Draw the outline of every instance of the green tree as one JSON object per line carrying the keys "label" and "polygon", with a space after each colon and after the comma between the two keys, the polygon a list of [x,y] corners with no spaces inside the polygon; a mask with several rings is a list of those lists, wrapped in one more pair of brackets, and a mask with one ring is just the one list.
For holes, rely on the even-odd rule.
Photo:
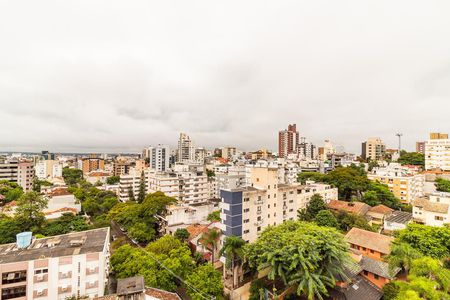
{"label": "green tree", "polygon": [[389,190],[388,186],[377,181],[371,181],[368,186],[368,191],[363,194],[362,200],[366,203],[371,206],[375,206],[381,204],[382,204],[394,209],[399,209],[401,205],[399,199],[395,197],[393,193]]}
{"label": "green tree", "polygon": [[86,222],[86,221],[82,216],[78,216],[71,213],[65,213],[60,217],[50,221],[43,227],[42,232],[45,236],[51,236],[69,233],[71,232],[84,231],[89,229],[90,227]]}
{"label": "green tree", "polygon": [[14,182],[10,182],[6,180],[0,180],[0,195],[3,195],[4,197],[3,201],[0,201],[0,204],[4,204],[17,200],[21,197],[23,193],[23,189],[18,184]]}
{"label": "green tree", "polygon": [[131,238],[140,243],[145,243],[154,239],[156,234],[154,228],[150,225],[144,222],[135,221],[132,226],[128,228],[128,234]]}
{"label": "green tree", "polygon": [[212,265],[206,264],[207,265],[202,265],[195,269],[192,273],[187,276],[186,281],[189,285],[194,287],[196,290],[191,289],[193,288],[188,288],[187,291],[192,300],[204,300],[205,297],[213,297],[218,298],[222,296],[223,290],[223,286],[220,273],[216,271]]}
{"label": "green tree", "polygon": [[210,178],[215,176],[215,172],[212,170],[207,169],[206,171],[207,173],[207,177]]}
{"label": "green tree", "polygon": [[142,203],[145,199],[146,193],[145,182],[145,178],[144,173],[142,170],[141,177],[139,186],[139,190],[137,200],[138,203]]}
{"label": "green tree", "polygon": [[184,246],[182,242],[178,239],[173,236],[169,235],[166,235],[153,242],[148,244],[146,248],[147,251],[157,254],[164,254],[168,255],[171,251],[182,247]]}
{"label": "green tree", "polygon": [[301,184],[305,184],[307,182],[305,181],[311,180],[317,182],[324,182],[326,177],[326,175],[321,173],[315,172],[302,172],[297,174],[297,181],[301,183]]}
{"label": "green tree", "polygon": [[233,287],[237,286],[239,277],[238,271],[242,267],[245,255],[244,254],[244,247],[246,243],[242,238],[235,236],[226,237],[222,248],[220,254],[225,256],[226,260],[224,267],[232,270],[233,278]]}
{"label": "green tree", "polygon": [[353,196],[354,196],[360,199],[363,192],[367,190],[369,186],[369,181],[366,173],[362,167],[352,165],[348,167],[339,167],[332,171],[327,174],[325,178],[325,182],[329,183],[338,188],[339,196],[342,200],[343,199],[351,200]]}
{"label": "green tree", "polygon": [[207,216],[207,220],[211,222],[219,222],[221,221],[220,214],[220,210],[216,210],[218,211],[215,211],[211,213]]}
{"label": "green tree", "polygon": [[415,249],[409,244],[395,241],[391,247],[391,252],[387,258],[391,271],[397,268],[400,268],[407,271],[411,268],[413,260],[414,260],[423,256],[419,251]]}
{"label": "green tree", "polygon": [[351,214],[346,212],[339,212],[337,215],[337,220],[339,225],[339,229],[340,229],[345,232],[349,231],[350,229],[354,227],[370,231],[374,231],[374,228],[368,224],[367,220],[363,217],[355,214]]}
{"label": "green tree", "polygon": [[64,169],[63,167],[62,175],[64,180],[67,185],[72,186],[76,185],[77,184],[83,179],[83,174],[82,170],[78,169],[71,168],[65,167]]}
{"label": "green tree", "polygon": [[120,176],[111,176],[106,179],[106,183],[109,185],[114,185],[120,182]]}
{"label": "green tree", "polygon": [[437,178],[435,181],[435,184],[437,191],[446,192],[450,192],[450,180],[446,180],[441,178]]}
{"label": "green tree", "polygon": [[315,223],[320,226],[332,227],[336,228],[338,227],[338,223],[336,218],[333,213],[328,210],[323,210],[319,211],[315,218]]}
{"label": "green tree", "polygon": [[212,255],[211,259],[211,263],[214,264],[215,260],[215,254],[217,250],[217,247],[221,233],[220,231],[214,228],[210,228],[207,232],[203,233],[201,238],[200,241],[204,247],[211,251],[211,255]]}
{"label": "green tree", "polygon": [[0,244],[11,243],[15,242],[16,240],[16,234],[20,233],[22,230],[22,224],[18,223],[20,222],[14,218],[11,218],[0,214]]}
{"label": "green tree", "polygon": [[24,226],[26,228],[30,230],[39,228],[43,225],[45,221],[45,217],[42,211],[47,207],[47,200],[39,194],[35,192],[29,192],[22,195],[17,202],[17,207],[15,216]]}
{"label": "green tree", "polygon": [[179,228],[175,231],[174,236],[182,242],[183,242],[187,241],[190,235],[187,229],[183,228]]}
{"label": "green tree", "polygon": [[45,180],[40,180],[35,176],[33,179],[33,181],[32,190],[36,192],[41,192],[41,187],[44,186],[52,186],[54,185],[50,182]]}
{"label": "green tree", "polygon": [[435,288],[442,291],[446,293],[450,293],[450,271],[443,266],[441,261],[434,259],[430,257],[423,257],[413,260],[411,268],[409,274],[410,277],[414,278],[423,277],[434,281],[438,284]]}
{"label": "green tree", "polygon": [[419,153],[415,152],[407,152],[403,150],[404,151],[401,151],[399,159],[396,161],[402,165],[415,165],[423,167],[425,166],[425,158],[424,154]]}
{"label": "green tree", "polygon": [[297,212],[299,220],[306,221],[312,221],[321,210],[326,210],[327,208],[325,203],[321,195],[319,194],[314,194],[311,198],[310,202],[307,204],[306,208],[302,209]]}
{"label": "green tree", "polygon": [[133,189],[130,185],[130,187],[128,187],[128,196],[129,200],[127,201],[134,202],[136,200],[134,194]]}
{"label": "green tree", "polygon": [[410,244],[413,248],[418,250],[424,255],[430,256],[434,258],[442,259],[450,256],[450,227],[435,227],[418,224],[409,224],[407,228],[398,232],[398,241]]}
{"label": "green tree", "polygon": [[341,234],[333,228],[321,227],[312,223],[288,221],[278,226],[266,228],[255,243],[249,244],[246,248],[246,255],[251,267],[261,270],[266,268],[270,270],[268,277],[272,280],[281,279],[285,285],[295,287],[298,295],[302,295],[310,299],[321,299],[328,294],[327,288],[335,286],[335,277],[339,275],[345,278],[344,269],[344,264],[349,261],[348,246]]}

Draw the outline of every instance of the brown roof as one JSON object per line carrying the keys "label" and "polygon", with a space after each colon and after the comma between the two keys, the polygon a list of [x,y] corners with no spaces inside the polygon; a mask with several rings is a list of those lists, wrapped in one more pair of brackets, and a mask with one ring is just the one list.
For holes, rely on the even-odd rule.
{"label": "brown roof", "polygon": [[426,199],[420,198],[417,199],[412,201],[412,205],[414,206],[423,207],[424,210],[432,212],[445,214],[448,213],[450,204],[432,202]]}
{"label": "brown roof", "polygon": [[377,251],[383,254],[390,254],[390,245],[394,238],[377,233],[361,229],[354,227],[346,234],[345,238],[349,243]]}
{"label": "brown roof", "polygon": [[151,296],[158,299],[163,300],[181,300],[181,298],[175,293],[165,291],[154,288],[146,288],[145,293],[146,295]]}
{"label": "brown roof", "polygon": [[392,213],[394,210],[384,205],[380,204],[380,205],[375,206],[369,209],[369,212],[377,213],[385,215]]}
{"label": "brown roof", "polygon": [[72,195],[68,190],[67,188],[55,188],[57,189],[53,189],[50,193],[49,191],[48,196],[52,197],[59,196]]}
{"label": "brown roof", "polygon": [[354,214],[360,215],[364,215],[369,211],[370,207],[370,206],[362,202],[350,202],[338,200],[331,200],[328,204],[329,208],[334,210],[343,211]]}
{"label": "brown roof", "polygon": [[52,211],[48,211],[43,214],[48,215],[50,215],[54,213],[61,212],[70,212],[74,214],[77,214],[78,213],[77,209],[68,207],[63,207]]}
{"label": "brown roof", "polygon": [[208,226],[210,225],[193,224],[191,225],[190,225],[186,228],[189,233],[189,240],[191,240],[201,234],[208,231]]}
{"label": "brown roof", "polygon": [[93,171],[88,174],[89,177],[101,177],[110,176],[110,173],[106,172],[97,171]]}

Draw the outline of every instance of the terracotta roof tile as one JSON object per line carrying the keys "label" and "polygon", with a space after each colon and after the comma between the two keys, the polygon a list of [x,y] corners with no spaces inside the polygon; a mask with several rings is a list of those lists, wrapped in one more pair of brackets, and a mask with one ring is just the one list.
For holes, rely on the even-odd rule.
{"label": "terracotta roof tile", "polygon": [[375,206],[369,209],[369,213],[370,212],[378,213],[386,215],[392,213],[394,210],[384,205],[380,204],[380,205]]}
{"label": "terracotta roof tile", "polygon": [[346,234],[345,238],[349,243],[377,251],[383,254],[390,254],[390,246],[394,238],[377,233],[361,229],[354,227]]}
{"label": "terracotta roof tile", "polygon": [[332,200],[326,205],[331,209],[341,211],[345,211],[349,213],[360,215],[364,215],[369,211],[370,207],[370,206],[362,202],[350,202],[338,200]]}
{"label": "terracotta roof tile", "polygon": [[448,204],[442,203],[432,202],[426,199],[420,198],[419,199],[413,200],[412,203],[413,206],[423,207],[423,209],[427,211],[445,214],[447,214],[449,210],[450,205]]}

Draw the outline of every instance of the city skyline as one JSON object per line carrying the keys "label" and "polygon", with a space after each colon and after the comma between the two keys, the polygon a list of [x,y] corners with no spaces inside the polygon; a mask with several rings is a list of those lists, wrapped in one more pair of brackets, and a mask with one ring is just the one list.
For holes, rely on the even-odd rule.
{"label": "city skyline", "polygon": [[323,1],[308,3],[288,1],[274,5],[257,1],[220,3],[206,1],[169,3],[138,1],[132,6],[120,1],[70,2],[30,1],[27,12],[20,3],[9,2],[0,6],[0,33],[2,40],[0,55],[0,151],[38,151],[43,148],[58,152],[134,152],[149,144],[164,144],[175,145],[179,132],[187,132],[199,146],[210,147],[232,145],[244,150],[255,150],[261,148],[277,149],[277,132],[290,123],[296,123],[300,134],[318,145],[328,139],[354,153],[360,152],[360,143],[370,137],[381,137],[390,149],[397,146],[396,132],[404,133],[402,141],[405,149],[414,150],[415,141],[426,140],[428,132],[448,132],[450,40],[444,38],[450,35],[449,3],[444,1],[426,4],[419,1],[380,2],[368,4],[350,0],[346,4]]}

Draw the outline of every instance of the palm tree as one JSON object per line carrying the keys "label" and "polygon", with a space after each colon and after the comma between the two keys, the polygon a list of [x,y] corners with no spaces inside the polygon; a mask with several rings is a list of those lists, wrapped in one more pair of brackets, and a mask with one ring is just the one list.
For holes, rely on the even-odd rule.
{"label": "palm tree", "polygon": [[411,268],[413,260],[420,258],[423,256],[420,252],[407,243],[393,243],[391,250],[391,252],[387,258],[391,272],[393,272],[396,268],[400,268],[407,272]]}
{"label": "palm tree", "polygon": [[237,271],[242,264],[244,257],[244,252],[243,248],[246,242],[241,238],[236,236],[230,236],[225,239],[224,244],[221,250],[221,255],[225,255],[226,261],[226,266],[231,268],[233,275],[233,289],[238,283],[237,281],[238,277],[238,273]]}
{"label": "palm tree", "polygon": [[211,261],[214,266],[215,258],[215,253],[217,250],[218,241],[221,235],[221,233],[218,229],[211,228],[206,232],[202,234],[202,238],[200,239],[200,243],[208,250],[210,245],[213,249],[210,249],[212,253],[212,259]]}

